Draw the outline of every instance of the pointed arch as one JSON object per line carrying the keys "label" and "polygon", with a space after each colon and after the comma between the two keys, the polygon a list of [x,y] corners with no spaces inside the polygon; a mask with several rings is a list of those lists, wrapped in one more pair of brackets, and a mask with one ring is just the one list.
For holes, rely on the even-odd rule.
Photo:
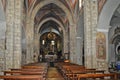
{"label": "pointed arch", "polygon": [[46,19],[45,19],[42,21],[40,23],[37,29],[37,33],[39,33],[39,30],[44,23],[51,20],[55,22],[60,26],[64,33],[65,33],[65,28],[64,28],[62,23],[61,23],[56,19],[51,17]]}
{"label": "pointed arch", "polygon": [[[67,49],[66,45],[67,47],[67,42],[65,41],[67,38],[66,34],[67,36],[66,31],[64,25],[59,21],[56,19],[52,17],[45,19],[42,21],[40,23],[37,29],[37,33],[39,34],[39,30],[44,23],[51,20],[55,22],[60,26],[63,31],[63,38],[64,36],[63,41],[64,45],[63,46],[64,50],[63,53],[65,53]],[[39,37],[40,39],[40,36]]]}
{"label": "pointed arch", "polygon": [[[120,0],[107,0],[107,1],[102,10],[99,16],[98,27],[98,29],[109,29],[110,25],[109,27],[111,19],[116,9],[120,3]],[[111,7],[111,5],[112,5],[112,6]]]}

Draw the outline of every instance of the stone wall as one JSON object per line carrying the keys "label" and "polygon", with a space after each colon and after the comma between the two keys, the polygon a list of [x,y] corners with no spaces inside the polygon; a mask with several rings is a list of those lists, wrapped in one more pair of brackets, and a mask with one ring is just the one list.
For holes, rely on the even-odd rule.
{"label": "stone wall", "polygon": [[0,39],[0,71],[1,71],[5,69],[5,60],[4,56],[5,52],[5,39]]}

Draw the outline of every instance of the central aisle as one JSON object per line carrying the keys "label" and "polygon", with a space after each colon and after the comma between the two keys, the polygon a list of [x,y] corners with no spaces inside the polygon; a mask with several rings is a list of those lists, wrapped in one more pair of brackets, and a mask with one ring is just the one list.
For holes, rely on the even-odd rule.
{"label": "central aisle", "polygon": [[48,69],[47,80],[64,80],[64,79],[58,71],[57,68],[53,67],[49,67]]}

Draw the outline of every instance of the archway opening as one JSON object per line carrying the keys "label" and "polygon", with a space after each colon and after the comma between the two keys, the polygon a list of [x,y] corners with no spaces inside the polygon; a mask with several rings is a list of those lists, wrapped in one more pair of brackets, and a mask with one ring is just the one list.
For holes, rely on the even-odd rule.
{"label": "archway opening", "polygon": [[[48,21],[44,23],[40,29],[40,35],[39,44],[39,48],[40,52],[39,50],[39,55],[42,55],[42,61],[51,61],[49,60],[51,56],[55,59],[53,60],[62,60],[62,56],[63,46],[63,35],[61,30],[60,32],[60,27],[59,26],[56,22],[52,21]],[[39,60],[40,62],[40,59]]]}
{"label": "archway opening", "polygon": [[40,54],[43,55],[43,62],[45,58],[45,62],[49,56],[54,55],[55,55],[57,60],[59,59],[60,61],[62,54],[62,40],[61,36],[53,32],[47,32],[43,34],[40,38]]}

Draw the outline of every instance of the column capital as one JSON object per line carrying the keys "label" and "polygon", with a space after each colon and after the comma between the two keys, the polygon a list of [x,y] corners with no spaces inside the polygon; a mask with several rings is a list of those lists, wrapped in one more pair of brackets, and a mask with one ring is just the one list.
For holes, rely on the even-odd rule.
{"label": "column capital", "polygon": [[108,29],[97,29],[98,32],[108,32],[110,30]]}

